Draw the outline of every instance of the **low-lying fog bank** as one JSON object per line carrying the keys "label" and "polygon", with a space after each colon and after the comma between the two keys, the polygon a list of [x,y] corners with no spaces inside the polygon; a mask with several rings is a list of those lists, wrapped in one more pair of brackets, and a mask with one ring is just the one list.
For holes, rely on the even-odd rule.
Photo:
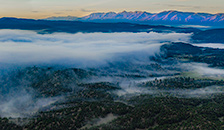
{"label": "low-lying fog bank", "polygon": [[147,56],[156,54],[154,53],[159,53],[159,49],[161,45],[165,42],[176,42],[181,41],[185,42],[189,41],[191,34],[168,33],[168,34],[150,32],[152,33],[86,33],[88,34],[80,33],[76,34],[58,33],[41,35],[31,31],[11,30],[0,30],[0,56],[1,64],[3,63],[7,64],[7,63],[19,65],[23,64],[32,65],[37,65],[41,64],[48,65],[60,65],[78,67],[94,66],[96,67],[102,63],[109,61],[117,60],[117,58],[126,56],[133,55],[138,58],[147,55]]}
{"label": "low-lying fog bank", "polygon": [[110,94],[115,94],[116,97],[129,95],[134,96],[142,94],[161,95],[172,95],[170,96],[193,98],[197,97],[201,98],[208,97],[213,94],[218,94],[223,93],[223,86],[210,86],[193,89],[157,89],[149,87],[138,87],[141,83],[157,80],[161,80],[175,76],[180,76],[185,72],[192,72],[209,77],[220,75],[223,77],[224,73],[222,69],[209,67],[207,64],[189,63],[184,63],[180,62],[163,65],[151,60],[150,57],[160,55],[161,52],[160,47],[165,44],[173,42],[189,42],[191,34],[167,33],[157,33],[153,32],[149,33],[90,33],[86,34],[82,33],[73,34],[59,33],[41,35],[31,31],[11,30],[0,30],[0,92],[2,93],[0,97],[0,117],[28,117],[34,115],[43,108],[51,105],[59,101],[63,101],[66,96],[80,96],[79,99],[84,98],[76,93],[91,90],[84,85],[89,84],[99,83],[102,88],[104,82],[113,84],[116,90],[108,89],[102,92],[107,92]]}
{"label": "low-lying fog bank", "polygon": [[122,89],[115,92],[118,96],[125,97],[131,97],[141,95],[151,95],[156,97],[167,96],[171,96],[181,98],[210,98],[218,94],[224,94],[224,86],[211,86],[203,88],[189,89],[164,89],[158,89],[150,87],[147,88],[143,87],[123,87]]}
{"label": "low-lying fog bank", "polygon": [[220,49],[224,49],[224,44],[220,43],[200,43],[196,44],[192,44],[192,45],[200,47],[204,47],[215,48],[216,50],[216,48]]}

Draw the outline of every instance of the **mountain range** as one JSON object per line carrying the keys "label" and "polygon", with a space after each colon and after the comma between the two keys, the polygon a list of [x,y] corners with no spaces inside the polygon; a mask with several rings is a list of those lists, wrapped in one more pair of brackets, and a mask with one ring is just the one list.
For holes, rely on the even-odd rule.
{"label": "mountain range", "polygon": [[159,32],[157,33],[164,32],[168,32],[185,33],[200,32],[200,30],[195,28],[172,27],[161,25],[148,25],[129,23],[125,23],[121,22],[117,23],[101,23],[91,22],[75,21],[71,21],[51,20],[40,20],[28,19],[16,18],[2,17],[4,18],[0,18],[0,29],[11,29],[28,30],[32,30],[42,34],[49,33],[61,32],[72,33],[76,33],[80,32],[84,33],[103,32],[103,33],[116,32]]}
{"label": "mountain range", "polygon": [[87,16],[81,17],[75,17],[71,16],[63,17],[50,17],[43,20],[59,20],[74,21],[103,22],[127,22],[136,23],[155,24],[159,24],[174,25],[178,24],[183,25],[183,24],[188,25],[201,25],[220,26],[224,25],[224,13],[211,14],[207,13],[184,12],[183,12],[171,10],[169,11],[165,11],[158,13],[152,13],[140,11],[129,12],[125,11],[117,13],[113,12],[101,13],[93,13]]}

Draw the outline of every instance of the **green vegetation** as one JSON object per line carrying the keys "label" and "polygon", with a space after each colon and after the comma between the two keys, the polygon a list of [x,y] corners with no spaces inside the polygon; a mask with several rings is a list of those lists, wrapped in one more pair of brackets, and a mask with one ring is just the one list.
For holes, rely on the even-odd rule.
{"label": "green vegetation", "polygon": [[173,78],[168,78],[163,80],[159,79],[159,80],[156,79],[153,81],[146,82],[142,84],[143,86],[148,87],[156,88],[161,89],[189,89],[202,88],[215,85],[219,86],[223,86],[224,85],[224,81],[222,80],[203,79],[196,79],[188,77],[177,77]]}
{"label": "green vegetation", "polygon": [[[169,96],[158,96],[156,97],[149,94],[135,96],[128,98],[123,97],[115,101],[114,98],[118,99],[120,98],[109,92],[118,89],[113,84],[105,83],[98,83],[94,84],[80,84],[84,89],[75,94],[68,95],[63,102],[58,102],[51,108],[45,111],[41,112],[31,119],[31,121],[27,124],[20,126],[11,123],[5,118],[0,120],[1,122],[0,129],[26,129],[30,130],[37,129],[44,129],[48,130],[52,129],[56,130],[67,129],[79,129],[86,125],[94,119],[96,120],[104,117],[111,113],[117,117],[110,122],[88,128],[82,128],[85,129],[96,130],[100,129],[107,130],[122,130],[147,129],[151,130],[180,129],[215,129],[220,130],[224,129],[224,123],[223,119],[224,115],[224,98],[223,94],[217,94],[210,98],[180,98]],[[179,86],[183,88],[203,87],[216,84],[223,84],[223,81],[203,80],[197,80],[190,78],[178,77],[180,78],[172,78],[161,80],[155,80],[151,82],[147,82],[145,87],[152,85],[153,86],[161,87],[164,85],[169,88]]]}
{"label": "green vegetation", "polygon": [[0,118],[0,129],[3,130],[22,130],[23,128],[22,127],[12,123],[11,124],[7,118]]}
{"label": "green vegetation", "polygon": [[[32,67],[27,68],[0,81],[2,86],[0,92],[5,93],[10,92],[10,86],[25,86],[24,89],[31,92],[34,90],[35,94],[31,96],[36,100],[43,98],[55,97],[59,96],[64,97],[43,108],[40,108],[38,112],[27,119],[30,122],[21,123],[22,119],[15,119],[20,121],[16,122],[11,118],[0,118],[0,129],[5,130],[20,130],[24,129],[29,130],[36,130],[43,129],[47,130],[82,129],[96,130],[100,129],[105,130],[134,130],[138,129],[149,130],[178,130],[182,129],[191,130],[224,130],[224,97],[223,92],[224,81],[210,78],[196,78],[180,75],[181,71],[169,74],[173,77],[176,73],[175,77],[160,79],[156,79],[152,81],[145,81],[134,85],[145,92],[138,94],[118,96],[117,91],[125,90],[125,87],[119,86],[119,83],[102,82],[86,83],[89,77],[100,76],[96,74],[94,70],[73,69],[57,70],[50,68],[44,68]],[[161,50],[166,53],[160,56],[150,58],[158,63],[156,63],[146,66],[147,70],[151,70],[164,73],[152,74],[151,76],[150,73],[143,76],[136,74],[134,75],[126,74],[116,76],[123,79],[126,76],[133,79],[139,78],[140,79],[162,75],[169,69],[163,66],[170,65],[175,65],[180,62],[184,63],[189,61],[207,63],[212,66],[222,67],[224,65],[222,60],[223,50],[205,49],[194,47],[188,44],[180,43],[175,43],[162,46]],[[199,90],[198,96],[191,96],[190,92],[188,97],[180,97],[174,94],[165,94],[170,90],[179,91],[184,93],[188,90]],[[211,88],[214,86],[223,88],[217,92],[209,91],[208,96],[200,97],[200,91],[206,95],[202,90],[206,88]],[[96,123],[101,119],[105,119],[109,115],[113,115],[113,119],[102,123]],[[150,94],[151,90],[155,91],[159,94]],[[4,94],[0,97],[4,100]],[[27,83],[24,81],[31,81]],[[19,87],[14,92],[19,89]]]}
{"label": "green vegetation", "polygon": [[110,129],[112,130],[117,129],[122,130],[131,129],[129,130],[136,129],[150,129],[154,130],[177,129],[215,129],[220,130],[224,128],[224,124],[223,121],[220,121],[219,118],[224,116],[223,107],[224,109],[224,102],[222,99],[224,96],[220,95],[213,99],[195,99],[193,98],[189,99],[170,97],[158,97],[154,98],[148,95],[143,95],[136,97],[132,98],[129,102],[135,105],[131,112],[114,120],[113,122],[93,128],[94,129]]}
{"label": "green vegetation", "polygon": [[[195,62],[206,63],[213,67],[224,67],[224,50],[222,49],[204,48],[200,47],[196,47],[192,45],[184,43],[171,43],[173,44],[168,44],[164,45],[161,47],[161,51],[165,52],[164,55],[162,55],[163,58],[169,60],[169,62],[172,62],[174,60],[181,60],[186,59],[184,60]],[[156,58],[158,59],[154,59],[154,60],[159,61],[161,60],[161,57]]]}

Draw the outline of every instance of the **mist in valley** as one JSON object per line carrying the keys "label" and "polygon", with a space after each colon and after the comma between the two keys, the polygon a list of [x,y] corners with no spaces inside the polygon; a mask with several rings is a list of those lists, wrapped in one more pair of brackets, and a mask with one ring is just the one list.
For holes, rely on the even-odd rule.
{"label": "mist in valley", "polygon": [[[144,94],[149,94],[157,96],[161,96],[161,94],[169,95],[179,97],[184,97],[193,98],[197,97],[201,98],[213,94],[219,94],[224,92],[222,86],[211,86],[203,88],[191,89],[179,89],[169,90],[157,89],[149,87],[143,87],[139,84],[157,79],[164,79],[177,76],[184,72],[193,72],[207,77],[221,75],[222,78],[224,73],[222,69],[212,68],[205,64],[191,63],[181,63],[169,65],[160,64],[150,59],[150,57],[157,56],[165,52],[161,52],[160,47],[165,44],[169,44],[173,42],[190,42],[190,36],[193,34],[167,33],[157,33],[153,32],[147,33],[86,33],[69,34],[65,33],[39,34],[31,31],[13,30],[0,30],[0,73],[0,91],[2,94],[0,97],[0,117],[27,117],[35,115],[43,108],[52,105],[57,102],[63,100],[68,94],[75,94],[83,88],[77,87],[81,83],[91,83],[108,82],[116,85],[120,90],[113,90],[112,93],[119,97],[130,95],[133,96]],[[72,91],[67,92],[54,96],[38,96],[38,92],[31,87],[36,83],[45,81],[52,83],[57,83],[65,79],[69,80],[60,85],[65,88]],[[83,71],[78,70],[78,73],[88,75],[83,77],[71,70],[73,68],[79,68]],[[61,78],[59,74],[62,74]],[[46,80],[44,78],[50,78]]]}

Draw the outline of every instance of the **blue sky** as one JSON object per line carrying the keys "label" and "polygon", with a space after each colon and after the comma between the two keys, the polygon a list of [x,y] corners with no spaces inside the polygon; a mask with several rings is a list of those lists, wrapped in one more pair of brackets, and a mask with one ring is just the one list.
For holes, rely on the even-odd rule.
{"label": "blue sky", "polygon": [[87,15],[94,12],[106,12],[111,11],[118,12],[126,10],[127,11],[146,11],[154,13],[166,10],[174,10],[196,12],[220,13],[224,13],[224,0],[1,0],[0,7],[0,17],[12,17],[35,18],[43,18],[51,16],[65,16],[69,15],[74,16],[82,16]]}

